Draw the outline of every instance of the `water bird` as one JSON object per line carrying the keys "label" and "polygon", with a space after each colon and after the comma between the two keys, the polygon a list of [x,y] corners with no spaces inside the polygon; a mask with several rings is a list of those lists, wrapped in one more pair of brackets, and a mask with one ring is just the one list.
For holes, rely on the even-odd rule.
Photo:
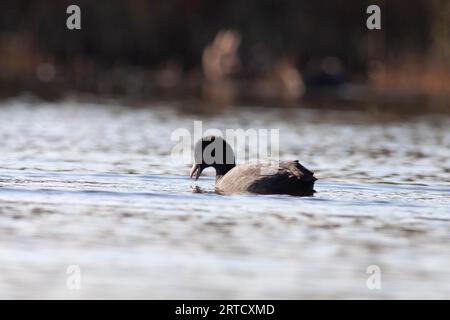
{"label": "water bird", "polygon": [[231,147],[223,138],[216,136],[208,136],[199,140],[196,144],[194,150],[194,162],[190,172],[190,178],[198,179],[205,168],[212,167],[216,170],[215,186],[216,192],[225,194],[244,193],[267,194],[283,194],[299,196],[310,196],[315,192],[314,187],[314,183],[317,179],[312,172],[300,164],[298,160],[290,161],[263,161],[256,163],[249,163],[236,165],[234,153]]}

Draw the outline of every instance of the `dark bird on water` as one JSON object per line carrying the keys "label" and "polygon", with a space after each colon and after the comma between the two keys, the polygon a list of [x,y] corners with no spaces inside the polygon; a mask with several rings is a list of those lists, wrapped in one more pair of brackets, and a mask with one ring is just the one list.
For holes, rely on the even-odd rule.
{"label": "dark bird on water", "polygon": [[317,179],[314,177],[314,173],[303,166],[297,160],[291,161],[268,161],[250,164],[244,164],[236,165],[233,149],[225,140],[220,137],[212,136],[207,136],[198,141],[195,146],[195,160],[190,173],[190,177],[197,180],[204,169],[208,167],[213,167],[216,172],[215,188],[217,192],[226,194],[235,193],[278,194],[284,194],[300,196],[308,196],[314,193],[314,183]]}

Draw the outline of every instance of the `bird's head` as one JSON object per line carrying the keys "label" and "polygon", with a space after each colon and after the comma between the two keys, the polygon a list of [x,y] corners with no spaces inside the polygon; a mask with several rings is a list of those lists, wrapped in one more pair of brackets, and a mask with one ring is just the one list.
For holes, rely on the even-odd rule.
{"label": "bird's head", "polygon": [[194,176],[196,181],[204,169],[208,167],[213,167],[216,171],[216,177],[222,176],[225,174],[235,166],[235,159],[233,150],[229,144],[222,138],[217,136],[205,136],[196,143],[194,149],[194,162],[190,174],[191,180]]}

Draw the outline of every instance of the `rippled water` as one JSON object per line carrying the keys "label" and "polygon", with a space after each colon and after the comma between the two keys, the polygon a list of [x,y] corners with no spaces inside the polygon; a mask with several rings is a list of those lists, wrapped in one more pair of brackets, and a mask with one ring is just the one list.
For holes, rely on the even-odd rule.
{"label": "rippled water", "polygon": [[[110,105],[83,104],[70,101],[55,103],[32,102],[19,99],[0,102],[0,298],[188,298],[450,298],[450,118],[443,116],[418,116],[405,119],[362,112],[234,108],[217,115],[196,115],[162,104],[137,109]],[[197,184],[188,180],[189,166],[171,162],[171,133],[178,128],[192,129],[194,120],[204,120],[203,128],[280,128],[280,153],[282,159],[297,159],[314,171],[319,179],[314,197],[242,195],[224,196],[213,193],[213,176],[202,177]],[[75,264],[81,269],[81,290],[67,289],[67,267]],[[381,271],[381,290],[369,290],[366,284],[369,265],[377,265]],[[199,185],[206,192],[192,193],[193,185]]]}

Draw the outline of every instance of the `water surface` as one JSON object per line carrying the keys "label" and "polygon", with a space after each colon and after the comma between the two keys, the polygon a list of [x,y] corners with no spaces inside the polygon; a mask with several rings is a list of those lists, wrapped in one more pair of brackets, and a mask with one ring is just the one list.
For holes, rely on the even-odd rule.
{"label": "water surface", "polygon": [[[450,298],[450,118],[445,116],[394,117],[354,111],[317,111],[309,109],[232,108],[220,114],[207,116],[183,112],[164,103],[138,108],[74,102],[47,103],[15,99],[1,102],[0,108],[0,298],[177,298],[181,299],[250,298],[273,299],[290,298]],[[280,155],[282,159],[298,159],[319,177],[314,197],[244,195],[222,196],[214,193],[212,171],[195,183],[186,178],[190,167],[171,161],[171,133],[178,128],[193,129],[193,120],[203,120],[203,128],[280,128]],[[82,275],[81,290],[69,290],[66,285],[68,265],[79,265]],[[381,270],[381,290],[368,290],[366,268],[376,264]],[[200,186],[202,193],[191,192],[195,186]]]}

